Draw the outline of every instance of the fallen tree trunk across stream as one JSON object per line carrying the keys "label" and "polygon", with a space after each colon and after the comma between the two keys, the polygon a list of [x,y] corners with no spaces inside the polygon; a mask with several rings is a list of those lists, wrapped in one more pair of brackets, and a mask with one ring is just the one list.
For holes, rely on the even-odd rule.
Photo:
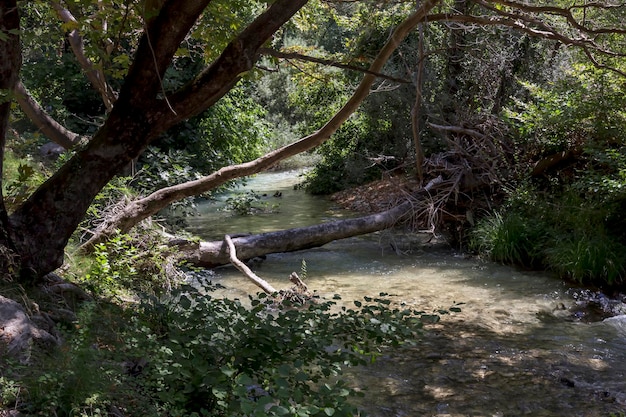
{"label": "fallen tree trunk across stream", "polygon": [[[410,199],[386,211],[362,217],[340,220],[311,226],[237,237],[232,237],[232,242],[236,248],[238,258],[246,260],[272,253],[289,252],[318,247],[336,240],[357,236],[391,228],[412,212],[413,203]],[[228,246],[225,240],[190,244],[190,242],[178,243],[182,252],[182,258],[192,265],[209,268],[231,263]]]}

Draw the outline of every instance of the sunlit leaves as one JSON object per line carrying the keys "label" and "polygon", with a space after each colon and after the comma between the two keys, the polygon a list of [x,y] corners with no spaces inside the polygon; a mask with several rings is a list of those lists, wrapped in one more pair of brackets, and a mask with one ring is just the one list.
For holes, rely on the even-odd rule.
{"label": "sunlit leaves", "polygon": [[[384,349],[413,340],[421,329],[419,318],[423,313],[393,302],[388,296],[371,297],[361,303],[358,309],[338,308],[334,302],[323,301],[297,310],[273,305],[271,299],[251,297],[253,308],[247,308],[237,301],[210,298],[193,289],[186,288],[181,294],[177,292],[164,300],[151,299],[145,301],[136,325],[138,331],[129,333],[143,353],[151,358],[152,365],[139,382],[152,401],[157,401],[164,410],[185,409],[187,413],[199,412],[198,408],[204,406],[215,416],[259,415],[268,416],[354,416],[358,412],[349,402],[349,398],[358,394],[339,377],[346,366],[366,364]],[[150,332],[167,332],[167,338],[156,340]],[[144,321],[154,330],[148,330],[139,323]]]}

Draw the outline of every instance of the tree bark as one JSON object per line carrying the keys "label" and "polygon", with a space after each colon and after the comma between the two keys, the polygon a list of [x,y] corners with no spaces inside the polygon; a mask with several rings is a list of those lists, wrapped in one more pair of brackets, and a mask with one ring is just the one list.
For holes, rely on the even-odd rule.
{"label": "tree bark", "polygon": [[153,139],[173,125],[208,108],[232,88],[244,73],[251,69],[256,58],[258,49],[288,20],[305,4],[307,0],[277,0],[228,45],[220,57],[191,83],[165,101],[162,95],[161,80],[177,49],[210,0],[168,0],[164,4],[159,15],[152,20],[139,45],[118,99],[104,124],[85,148],[79,151],[49,179],[32,194],[29,199],[9,217],[11,236],[21,257],[23,280],[36,279],[62,265],[65,246],[94,198],[110,179],[146,148]]}
{"label": "tree bark", "polygon": [[[321,246],[336,240],[362,235],[390,228],[394,226],[412,211],[413,203],[408,200],[403,203],[384,212],[357,218],[341,220],[305,227],[232,238],[232,242],[237,248],[237,257],[245,260],[272,253],[297,251]],[[212,242],[201,242],[191,249],[183,249],[183,259],[194,265],[201,267],[214,267],[231,263],[228,247],[225,241],[214,241]]]}
{"label": "tree bark", "polygon": [[276,289],[264,280],[255,274],[245,263],[238,259],[234,243],[229,235],[225,235],[224,241],[227,245],[229,256],[230,262],[241,272],[250,280],[256,285],[262,289],[266,294],[271,295],[277,293]]}
{"label": "tree bark", "polygon": [[[422,6],[405,20],[395,29],[390,38],[380,51],[350,99],[321,129],[297,141],[269,153],[253,161],[223,168],[208,176],[197,180],[161,189],[144,198],[136,200],[130,203],[115,216],[105,220],[100,227],[82,247],[85,250],[90,250],[98,243],[104,241],[118,231],[126,232],[143,220],[153,215],[173,202],[209,191],[233,179],[246,176],[252,175],[267,169],[283,159],[314,148],[328,139],[347,119],[360,105],[365,98],[369,95],[370,89],[376,78],[375,73],[380,73],[384,65],[405,37],[412,31],[415,26],[424,20],[428,13],[439,1],[429,0],[423,2]],[[171,100],[175,110],[177,108],[178,96],[173,96]]]}
{"label": "tree bark", "polygon": [[[19,36],[19,16],[16,0],[0,0],[0,48],[0,175],[3,169],[4,152],[11,105],[11,94],[17,81],[21,63],[21,52]],[[15,251],[15,246],[10,236],[8,218],[2,194],[2,187],[0,187],[0,281],[11,280],[16,273],[18,260]]]}
{"label": "tree bark", "polygon": [[21,109],[26,115],[48,139],[67,149],[71,149],[81,141],[81,136],[67,129],[47,114],[43,108],[34,100],[20,80],[15,84],[15,98]]}

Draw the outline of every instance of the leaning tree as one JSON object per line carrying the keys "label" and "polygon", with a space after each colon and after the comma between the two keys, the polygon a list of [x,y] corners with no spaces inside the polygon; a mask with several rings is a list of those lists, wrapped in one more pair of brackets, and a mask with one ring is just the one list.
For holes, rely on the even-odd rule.
{"label": "leaning tree", "polygon": [[[129,57],[129,65],[117,90],[111,88],[97,63],[85,56],[80,28],[69,7],[65,8],[61,2],[53,2],[68,32],[68,42],[93,87],[98,91],[108,111],[105,120],[93,136],[64,165],[9,216],[0,208],[2,259],[2,273],[7,276],[19,273],[22,280],[29,281],[47,273],[62,265],[65,247],[97,193],[153,141],[170,128],[212,106],[252,69],[272,36],[308,2],[304,0],[277,0],[270,3],[224,43],[211,62],[177,89],[165,90],[163,81],[182,43],[194,32],[201,29],[200,21],[212,1],[168,0],[124,2],[140,11],[140,24],[135,29],[140,36]],[[281,159],[312,148],[329,138],[366,97],[385,63],[405,37],[421,23],[453,25],[459,30],[469,30],[481,26],[499,26],[521,31],[529,35],[551,40],[561,45],[577,47],[596,66],[620,72],[620,60],[623,56],[624,19],[626,6],[610,1],[563,5],[559,2],[547,6],[539,2],[521,2],[505,0],[478,0],[450,3],[436,0],[423,0],[396,28],[364,74],[361,82],[343,108],[320,129],[297,141],[248,163],[223,168],[208,176],[195,181],[166,188],[132,202],[115,216],[105,221],[88,242],[88,246],[105,239],[117,230],[126,231],[176,200],[207,191],[231,179],[262,171]],[[2,91],[14,92],[23,108],[30,109],[34,120],[45,121],[48,129],[66,138],[62,146],[72,146],[80,139],[47,119],[17,79],[20,63],[18,5],[16,1],[0,1],[0,45],[2,80]],[[489,136],[471,127],[429,124],[426,128],[468,136],[476,142]],[[451,187],[476,186],[464,180],[462,171],[457,176],[441,182],[429,182],[430,186],[445,185],[440,203],[452,194]],[[4,139],[10,102],[6,98],[0,108],[0,134]],[[223,44],[206,42],[207,48]]]}

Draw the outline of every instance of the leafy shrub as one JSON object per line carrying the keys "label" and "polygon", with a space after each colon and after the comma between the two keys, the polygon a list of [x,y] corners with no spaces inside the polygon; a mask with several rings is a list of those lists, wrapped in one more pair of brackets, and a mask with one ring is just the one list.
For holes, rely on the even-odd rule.
{"label": "leafy shrub", "polygon": [[117,234],[104,243],[96,244],[93,254],[93,261],[90,268],[84,277],[79,277],[79,281],[83,281],[91,291],[98,295],[111,296],[123,293],[135,293],[139,292],[160,293],[172,285],[166,270],[168,254],[163,251],[160,240],[155,234],[143,233],[141,237],[124,234]]}
{"label": "leafy shrub", "polygon": [[164,300],[154,298],[144,301],[141,318],[137,318],[133,334],[126,335],[125,340],[137,340],[133,355],[149,358],[151,364],[138,379],[142,388],[162,409],[173,415],[262,416],[296,415],[301,416],[357,416],[357,411],[347,400],[356,393],[339,378],[344,366],[362,365],[374,359],[387,346],[398,346],[413,339],[421,327],[420,315],[424,314],[404,306],[393,306],[388,298],[367,298],[365,303],[355,302],[357,309],[338,308],[334,302],[324,301],[302,309],[282,307],[277,310],[268,310],[272,302],[262,295],[251,299],[252,308],[247,309],[238,300],[214,299],[195,290],[185,289]]}
{"label": "leafy shrub", "polygon": [[278,204],[271,205],[267,202],[259,203],[261,200],[261,196],[252,190],[245,193],[239,193],[234,195],[226,200],[225,210],[231,211],[239,215],[246,216],[261,212],[274,212],[277,210]]}
{"label": "leafy shrub", "polygon": [[544,267],[557,272],[560,276],[582,283],[603,286],[621,285],[626,277],[624,262],[626,258],[626,243],[624,239],[624,221],[623,200],[612,197],[607,193],[595,196],[591,193],[580,193],[580,184],[575,184],[560,191],[545,194],[522,188],[520,193],[511,195],[504,209],[482,218],[471,232],[469,247],[495,261],[533,267]]}
{"label": "leafy shrub", "polygon": [[[386,349],[409,343],[417,337],[424,321],[434,321],[440,316],[417,311],[403,304],[394,304],[386,294],[353,303],[355,308],[341,307],[333,301],[323,301],[307,306],[276,306],[265,296],[250,297],[250,308],[237,301],[213,298],[205,292],[211,289],[206,285],[201,290],[185,286],[164,297],[151,296],[128,308],[102,302],[86,303],[78,316],[78,321],[64,333],[65,345],[51,356],[41,357],[36,365],[14,370],[19,377],[19,382],[1,378],[3,400],[16,403],[17,408],[31,415],[82,416],[103,416],[113,414],[163,416],[349,416],[360,415],[349,399],[358,394],[341,380],[341,374],[345,367],[370,363]],[[449,311],[461,311],[456,305]],[[18,388],[20,399],[14,398]]]}

